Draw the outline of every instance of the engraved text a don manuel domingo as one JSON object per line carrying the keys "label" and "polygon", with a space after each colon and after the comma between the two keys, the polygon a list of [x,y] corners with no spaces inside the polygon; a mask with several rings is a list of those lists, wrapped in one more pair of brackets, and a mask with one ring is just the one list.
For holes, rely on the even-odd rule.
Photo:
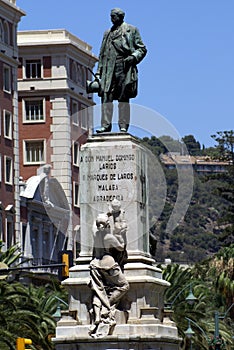
{"label": "engraved text a don manuel domingo", "polygon": [[131,153],[125,153],[121,154],[119,153],[108,155],[109,154],[100,154],[96,155],[91,155],[81,156],[80,162],[83,162],[89,169],[86,174],[83,174],[82,178],[82,182],[86,184],[87,188],[92,188],[92,198],[89,199],[93,202],[110,202],[115,198],[122,201],[127,201],[131,192],[131,184],[136,180],[135,159],[135,154]]}

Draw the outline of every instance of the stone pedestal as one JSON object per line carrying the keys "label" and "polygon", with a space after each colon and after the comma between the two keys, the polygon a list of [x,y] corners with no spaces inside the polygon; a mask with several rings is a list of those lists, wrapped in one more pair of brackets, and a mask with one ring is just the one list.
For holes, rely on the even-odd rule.
{"label": "stone pedestal", "polygon": [[122,207],[125,211],[129,227],[128,234],[128,251],[129,257],[140,256],[149,256],[149,244],[148,231],[149,227],[148,218],[148,203],[147,172],[148,166],[147,161],[149,154],[148,149],[142,146],[137,139],[128,134],[115,134],[111,133],[104,136],[94,136],[88,140],[86,144],[82,146],[80,162],[80,199],[81,221],[81,250],[79,260],[84,260],[92,255],[93,244],[92,233],[93,224],[97,216],[101,212],[107,212],[111,201],[115,198],[121,201]]}
{"label": "stone pedestal", "polygon": [[[175,324],[166,317],[164,319],[164,310],[163,295],[169,283],[162,279],[162,274],[160,269],[156,267],[155,261],[150,257],[149,250],[148,198],[149,191],[147,180],[150,155],[148,150],[140,144],[138,140],[128,134],[107,134],[99,136],[93,136],[86,144],[82,146],[80,162],[80,190],[81,226],[81,252],[76,265],[70,269],[69,278],[63,282],[69,293],[69,314],[63,317],[57,324],[55,342],[56,350],[73,350],[77,349],[108,350],[122,349],[126,350],[167,349],[178,349],[179,340]],[[116,325],[112,330],[111,334],[101,339],[94,339],[89,336],[90,318],[89,310],[92,308],[91,291],[88,286],[89,280],[89,263],[92,258],[93,240],[92,230],[94,221],[99,213],[108,211],[108,206],[114,198],[119,199],[125,212],[128,225],[127,241],[128,261],[124,269],[124,273],[130,285],[130,289],[121,301],[116,317]],[[120,311],[122,302],[125,311]]]}

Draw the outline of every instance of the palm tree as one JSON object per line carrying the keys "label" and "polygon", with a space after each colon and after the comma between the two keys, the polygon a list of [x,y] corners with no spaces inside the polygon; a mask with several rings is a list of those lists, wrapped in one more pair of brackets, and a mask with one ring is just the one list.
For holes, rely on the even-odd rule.
{"label": "palm tree", "polygon": [[18,265],[20,264],[19,259],[22,255],[22,254],[18,245],[14,245],[8,249],[4,252],[2,252],[2,248],[4,244],[0,239],[0,262],[7,264],[9,266],[14,265]]}
{"label": "palm tree", "polygon": [[55,333],[56,322],[52,315],[56,311],[57,305],[57,300],[55,296],[61,297],[61,292],[51,290],[51,286],[36,287],[32,285],[28,286],[25,286],[18,282],[8,283],[5,281],[0,281],[0,350],[10,349],[15,349],[16,337],[30,338],[33,342],[33,347],[38,350],[49,350],[53,349],[53,345],[50,341],[49,336]]}
{"label": "palm tree", "polygon": [[[201,264],[197,264],[192,268],[183,268],[177,264],[167,265],[163,270],[163,277],[172,284],[165,293],[165,303],[169,303],[173,311],[172,318],[177,326],[179,335],[183,338],[181,346],[182,349],[189,349],[190,344],[188,340],[185,336],[185,331],[188,326],[187,318],[193,322],[193,329],[195,333],[193,339],[193,349],[208,349],[208,340],[214,333],[214,313],[215,307],[214,303],[216,294],[213,286],[214,282],[209,273],[209,267],[210,261],[208,260]],[[230,328],[224,323],[220,323],[220,331],[223,337],[226,341],[231,342],[231,337]],[[197,302],[190,306],[185,300],[189,291],[191,285],[193,288],[193,292],[197,299]]]}
{"label": "palm tree", "polygon": [[[15,350],[16,338],[20,337],[32,339],[33,344],[30,348],[37,350],[52,350],[53,346],[49,336],[55,333],[56,322],[52,315],[56,311],[57,305],[57,301],[56,296],[66,300],[67,295],[65,291],[61,286],[60,282],[54,278],[47,285],[39,287],[32,285],[26,286],[19,282],[0,279],[0,350]],[[18,246],[14,246],[3,253],[0,250],[0,261],[4,262],[9,266],[13,264],[16,267],[21,254],[19,253]]]}
{"label": "palm tree", "polygon": [[[234,243],[228,247],[222,248],[216,256],[211,262],[210,267],[214,275],[216,292],[220,295],[220,302],[224,305],[225,309],[234,303]],[[233,321],[234,319],[234,307],[230,311],[230,316]]]}

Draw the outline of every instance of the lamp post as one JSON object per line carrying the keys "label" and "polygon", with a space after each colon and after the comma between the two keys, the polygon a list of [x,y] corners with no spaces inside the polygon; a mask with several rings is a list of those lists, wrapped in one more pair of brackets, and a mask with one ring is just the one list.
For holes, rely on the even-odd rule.
{"label": "lamp post", "polygon": [[[190,319],[186,317],[186,318],[188,321],[188,329],[184,332],[187,338],[188,337],[190,340],[195,333],[192,329],[190,323],[192,323],[201,331],[205,338],[209,346],[212,346],[212,349],[222,349],[226,349],[224,341],[220,338],[218,338],[218,339],[214,337],[214,339],[212,342],[210,339],[206,334],[204,331],[197,323]],[[190,344],[190,349],[192,349],[192,341]],[[214,348],[213,347],[214,345]]]}
{"label": "lamp post", "polygon": [[188,296],[184,299],[191,305],[198,300],[194,295],[192,289],[192,284],[195,283],[194,281],[193,283],[191,283],[185,286],[176,296],[172,301],[173,302],[167,302],[166,305],[170,307],[172,306],[184,290],[189,287],[190,288]]}
{"label": "lamp post", "polygon": [[56,296],[53,297],[58,300],[57,308],[54,314],[52,315],[55,319],[57,322],[61,317],[61,310],[60,303],[62,303],[68,307],[69,305],[64,301],[58,297]]}
{"label": "lamp post", "polygon": [[206,339],[207,343],[209,342],[209,339],[203,329],[195,322],[189,318],[185,317],[186,320],[188,320],[188,327],[186,331],[184,332],[186,337],[188,337],[190,340],[190,349],[192,350],[192,338],[191,340],[192,336],[196,333],[192,330],[191,326],[191,322],[192,323],[198,328],[202,332]]}
{"label": "lamp post", "polygon": [[190,283],[190,290],[188,296],[184,299],[191,305],[195,304],[193,303],[196,302],[198,300],[194,295],[192,291],[192,286]]}
{"label": "lamp post", "polygon": [[192,336],[196,333],[192,330],[190,322],[190,319],[188,319],[188,329],[184,332],[186,337],[190,339],[190,350],[192,350],[192,338],[191,340]]}
{"label": "lamp post", "polygon": [[219,315],[219,312],[217,311],[215,311],[215,332],[214,334],[215,338],[219,336],[219,319],[224,319],[227,315],[230,310],[231,310],[234,305],[234,303],[232,303],[232,304],[226,311],[223,316]]}
{"label": "lamp post", "polygon": [[191,323],[193,323],[203,334],[206,340],[208,341],[209,339],[205,332],[204,331],[196,322],[189,318],[185,317],[186,320],[188,320],[188,329],[184,332],[186,336],[191,338],[195,333],[192,329],[191,327]]}
{"label": "lamp post", "polygon": [[[225,349],[225,344],[219,334],[219,319],[224,319],[227,315],[234,305],[234,303],[232,303],[232,304],[226,311],[223,316],[219,315],[219,311],[215,311],[215,323],[214,340],[215,342],[218,340],[219,349],[220,349],[220,345],[224,346]],[[189,318],[185,317],[188,322],[188,329],[184,332],[187,337],[190,338],[195,334],[191,327],[191,323],[192,323],[201,331],[205,338],[208,344],[209,344],[210,340],[209,338],[201,327],[195,322]]]}

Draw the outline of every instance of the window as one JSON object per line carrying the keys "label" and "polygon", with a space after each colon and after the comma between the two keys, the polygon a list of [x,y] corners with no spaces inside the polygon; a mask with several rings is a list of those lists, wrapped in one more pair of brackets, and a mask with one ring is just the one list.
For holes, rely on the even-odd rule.
{"label": "window", "polygon": [[13,217],[9,215],[8,217],[7,215],[6,224],[6,241],[7,249],[8,249],[15,243],[14,240],[14,228]]}
{"label": "window", "polygon": [[84,106],[82,107],[81,108],[80,114],[81,116],[81,127],[85,129],[88,129],[88,109]]}
{"label": "window", "polygon": [[78,84],[79,82],[82,86],[82,69],[80,65],[78,65]]}
{"label": "window", "polygon": [[12,177],[13,179],[12,172],[12,158],[5,156],[5,183],[8,184],[12,184]]}
{"label": "window", "polygon": [[3,29],[4,31],[3,36],[4,42],[5,44],[9,44],[10,42],[9,27],[7,22],[5,21],[4,20]]}
{"label": "window", "polygon": [[79,184],[75,182],[73,182],[73,193],[74,205],[75,207],[79,207]]}
{"label": "window", "polygon": [[26,236],[27,228],[27,224],[25,224],[21,222],[21,229],[22,245],[23,253],[25,253],[26,245]]}
{"label": "window", "polygon": [[35,100],[24,100],[24,105],[23,103],[24,109],[23,113],[24,117],[24,122],[44,122],[45,120],[45,106],[44,99],[39,99]]}
{"label": "window", "polygon": [[82,65],[82,85],[85,86],[86,80],[86,74],[85,69]]}
{"label": "window", "polygon": [[43,246],[42,248],[43,254],[42,252],[43,263],[49,263],[50,259],[50,255],[52,247],[50,245],[50,235],[48,231],[44,231],[43,229],[42,238],[42,242]]}
{"label": "window", "polygon": [[26,78],[30,79],[33,78],[41,78],[41,60],[26,60]]}
{"label": "window", "polygon": [[72,68],[71,77],[74,82],[77,82],[78,78],[78,71],[76,62],[73,62],[72,64]]}
{"label": "window", "polygon": [[45,147],[45,141],[43,140],[31,140],[29,141],[24,141],[24,164],[37,164],[44,163],[45,161],[45,153],[44,155]]}
{"label": "window", "polygon": [[77,166],[79,166],[79,143],[75,142],[73,144],[73,164]]}
{"label": "window", "polygon": [[7,92],[11,92],[11,78],[10,80],[11,74],[10,76],[11,70],[10,72],[10,67],[6,66],[4,66],[3,69],[3,90]]}
{"label": "window", "polygon": [[11,139],[12,139],[12,117],[11,113],[5,110],[4,111],[4,137]]}
{"label": "window", "polygon": [[72,109],[71,107],[72,113],[72,123],[76,125],[79,125],[79,118],[78,107],[78,103],[74,101],[72,101]]}
{"label": "window", "polygon": [[33,260],[36,260],[35,262],[37,263],[37,260],[35,259],[39,259],[40,257],[40,243],[39,245],[40,240],[38,232],[39,232],[38,228],[36,227],[34,227],[31,232],[31,240]]}

